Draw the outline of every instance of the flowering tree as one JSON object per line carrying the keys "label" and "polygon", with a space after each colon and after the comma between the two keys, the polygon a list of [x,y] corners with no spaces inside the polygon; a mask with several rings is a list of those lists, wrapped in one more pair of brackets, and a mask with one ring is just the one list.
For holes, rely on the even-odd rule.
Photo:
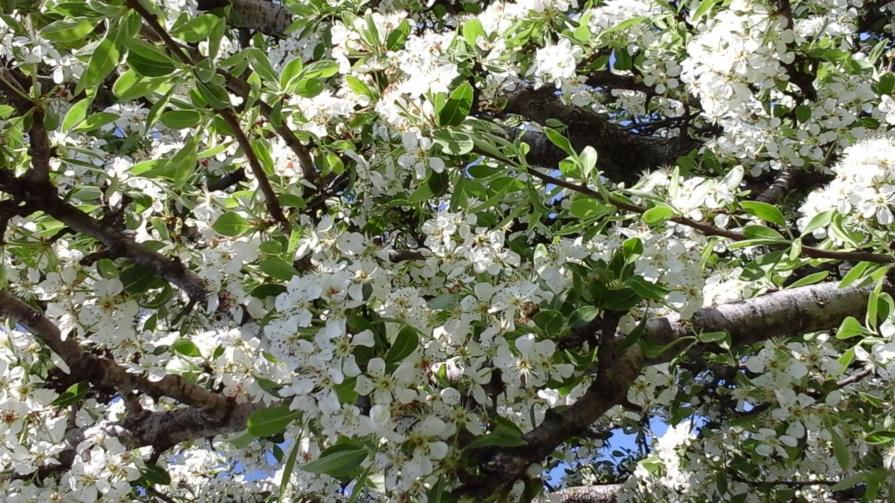
{"label": "flowering tree", "polygon": [[[895,236],[895,2],[875,0],[533,0],[478,2],[462,0],[60,0],[13,2],[0,5],[0,234],[2,241],[0,380],[0,492],[4,501],[516,501],[877,501],[895,498],[895,304],[891,274]],[[612,433],[634,434],[635,446],[617,446]],[[669,427],[663,436],[650,431],[656,420]]]}

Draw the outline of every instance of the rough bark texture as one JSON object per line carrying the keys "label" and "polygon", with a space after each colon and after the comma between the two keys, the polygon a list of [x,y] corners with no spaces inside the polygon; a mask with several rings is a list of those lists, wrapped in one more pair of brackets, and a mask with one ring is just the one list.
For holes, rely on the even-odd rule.
{"label": "rough bark texture", "polygon": [[607,485],[583,486],[568,487],[554,493],[550,496],[558,496],[560,503],[616,503],[618,492],[622,489],[622,484],[609,484]]}
{"label": "rough bark texture", "polygon": [[[168,411],[154,412],[143,410],[138,403],[128,406],[128,418],[112,432],[132,448],[152,446],[157,454],[181,442],[244,430],[250,414],[264,407],[260,402],[237,403],[237,398],[210,391],[199,385],[187,382],[177,375],[167,375],[155,382],[143,375],[131,373],[128,369],[107,358],[99,356],[84,349],[71,337],[63,340],[57,326],[38,311],[7,291],[0,294],[0,317],[10,319],[27,330],[59,356],[69,368],[69,374],[79,381],[87,381],[96,386],[115,389],[123,397],[132,397],[134,392],[145,394],[157,401],[161,397],[168,397],[187,406]],[[68,443],[73,446],[77,444],[78,431],[74,430],[68,435],[75,439]]]}
{"label": "rough bark texture", "polygon": [[771,204],[776,204],[785,198],[790,192],[797,191],[807,191],[821,184],[829,181],[831,177],[822,173],[788,168],[782,172],[778,178],[755,198],[756,201],[765,202]]}
{"label": "rough bark texture", "polygon": [[[598,153],[598,166],[606,177],[614,181],[632,183],[638,179],[642,173],[664,165],[673,164],[677,158],[699,145],[697,141],[684,137],[667,137],[641,136],[628,132],[597,113],[563,104],[552,89],[546,88],[538,90],[524,89],[510,95],[505,109],[507,113],[515,114],[542,125],[549,119],[556,119],[568,126],[567,135],[575,149],[580,151],[586,146],[592,146]],[[550,167],[554,166],[567,155],[555,146],[540,132],[527,133],[524,139],[531,147],[528,157],[534,164]]]}
{"label": "rough bark texture", "polygon": [[206,285],[203,280],[184,266],[179,259],[166,257],[143,246],[124,234],[110,227],[63,200],[58,196],[54,187],[49,184],[39,184],[14,177],[9,171],[0,169],[0,190],[10,194],[15,200],[42,211],[63,223],[74,231],[89,235],[106,246],[112,256],[128,258],[133,262],[150,268],[162,277],[181,288],[192,299],[198,301],[207,297]]}
{"label": "rough bark texture", "polygon": [[163,396],[171,398],[180,402],[213,411],[222,416],[229,414],[228,410],[235,404],[233,398],[209,391],[198,385],[189,383],[174,375],[168,375],[157,381],[152,381],[145,376],[132,373],[126,368],[109,359],[84,350],[72,337],[63,340],[59,329],[45,316],[7,291],[2,291],[0,295],[0,317],[11,319],[26,329],[45,344],[63,360],[69,368],[69,373],[96,384],[111,387],[122,392],[139,391],[156,399]]}
{"label": "rough bark texture", "polygon": [[274,36],[283,35],[292,23],[292,17],[286,8],[280,4],[267,0],[199,0],[198,5],[199,10],[209,10],[230,4],[232,9],[229,21],[230,25],[237,28],[246,28]]}
{"label": "rough bark texture", "polygon": [[[835,328],[847,316],[863,317],[871,287],[840,289],[835,282],[776,292],[745,301],[699,310],[689,321],[674,317],[658,318],[647,321],[643,338],[657,345],[666,345],[683,337],[711,331],[728,331],[734,348],[774,337],[793,335]],[[477,480],[461,488],[459,493],[483,496],[509,485],[522,476],[530,465],[546,458],[565,441],[578,435],[610,409],[624,401],[628,390],[646,365],[666,362],[677,355],[680,347],[670,349],[661,355],[648,359],[643,355],[639,345],[635,344],[615,357],[578,402],[557,412],[549,410],[542,424],[523,435],[528,446],[497,451],[484,466],[483,475]],[[707,348],[695,345],[690,352],[696,357]]]}

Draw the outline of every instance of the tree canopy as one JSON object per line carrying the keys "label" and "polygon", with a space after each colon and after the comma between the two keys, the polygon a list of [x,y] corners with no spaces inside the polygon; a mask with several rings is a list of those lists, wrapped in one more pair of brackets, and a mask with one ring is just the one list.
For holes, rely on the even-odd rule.
{"label": "tree canopy", "polygon": [[0,3],[0,489],[3,501],[324,502],[330,501],[787,502],[895,500],[895,158],[895,2],[876,0],[282,0],[7,0]]}

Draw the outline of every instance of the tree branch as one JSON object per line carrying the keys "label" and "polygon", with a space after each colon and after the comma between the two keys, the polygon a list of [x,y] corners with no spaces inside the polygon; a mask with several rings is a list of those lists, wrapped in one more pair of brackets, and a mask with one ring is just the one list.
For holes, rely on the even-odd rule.
{"label": "tree branch", "polygon": [[31,113],[31,123],[28,130],[29,138],[29,147],[28,152],[31,159],[31,168],[26,175],[29,180],[38,183],[49,182],[50,160],[54,152],[45,125],[45,112],[40,102],[34,102],[22,95],[22,91],[27,87],[30,87],[29,79],[17,69],[0,68],[0,88],[6,96],[6,101],[12,105],[21,116]]}
{"label": "tree branch", "polygon": [[788,194],[793,190],[809,188],[828,180],[829,176],[823,174],[818,172],[807,171],[802,169],[786,168],[774,182],[758,195],[754,200],[774,204],[779,202]]}
{"label": "tree branch", "polygon": [[[665,346],[684,337],[705,332],[724,331],[729,332],[732,347],[741,347],[774,337],[789,336],[834,328],[847,316],[861,317],[866,309],[866,299],[873,287],[839,289],[835,282],[776,292],[745,301],[699,310],[687,321],[675,316],[647,320],[642,338],[656,345]],[[543,423],[524,435],[527,446],[504,449],[493,454],[478,477],[458,489],[459,494],[483,496],[510,485],[526,472],[530,464],[542,461],[564,442],[582,432],[610,409],[624,402],[628,390],[645,366],[667,362],[678,355],[679,349],[670,349],[648,360],[636,344],[617,356],[605,378],[595,381],[580,400],[558,413],[549,410]],[[688,350],[688,356],[697,357],[711,346],[697,345]]]}
{"label": "tree branch", "polygon": [[233,110],[229,109],[223,109],[218,112],[230,127],[245,156],[265,198],[267,208],[274,220],[281,224],[285,229],[289,229],[289,223],[284,214],[276,194],[273,189],[265,172],[250,142],[241,127],[238,118]]}
{"label": "tree branch", "polygon": [[228,21],[231,26],[238,28],[245,28],[261,32],[268,35],[276,36],[283,35],[292,23],[292,16],[283,5],[266,0],[198,0],[198,10],[203,11],[223,7],[229,4],[232,9]]}
{"label": "tree branch", "polygon": [[194,273],[187,269],[179,259],[166,257],[137,243],[131,238],[105,225],[74,206],[62,200],[57,194],[55,187],[49,184],[35,183],[13,176],[9,170],[0,169],[0,190],[9,193],[18,201],[34,210],[40,210],[65,224],[73,230],[90,236],[104,244],[114,256],[126,257],[135,263],[149,267],[161,276],[182,289],[194,301],[204,299],[208,294],[204,281]]}
{"label": "tree branch", "polygon": [[209,391],[198,385],[190,383],[175,375],[167,375],[158,381],[152,381],[144,375],[133,374],[126,368],[109,359],[84,350],[72,337],[63,339],[59,330],[47,317],[4,289],[0,294],[0,316],[10,319],[25,328],[54,352],[59,355],[69,368],[70,374],[99,386],[111,387],[122,392],[138,391],[146,394],[156,400],[162,396],[171,398],[182,403],[198,407],[211,416],[222,418],[230,415],[235,404],[235,399]]}
{"label": "tree branch", "polygon": [[[802,250],[802,255],[813,258],[831,259],[855,262],[864,261],[887,264],[895,262],[895,257],[888,255],[857,251],[852,252],[834,251],[805,246]],[[685,217],[679,216],[668,219],[671,221],[694,229],[707,236],[718,236],[728,238],[735,241],[743,241],[749,239],[744,234],[712,226],[712,225]],[[529,167],[526,172],[546,182],[552,184],[602,200],[603,196],[596,191],[586,186],[574,183],[548,175],[536,169]],[[610,197],[609,203],[622,210],[638,214],[644,213],[646,209],[627,202],[619,198]]]}
{"label": "tree branch", "polygon": [[[630,133],[597,113],[563,104],[552,89],[547,88],[539,90],[523,89],[510,95],[504,112],[519,115],[536,123],[545,124],[548,119],[556,119],[568,126],[568,137],[577,151],[589,145],[599,153],[598,166],[606,177],[617,182],[633,183],[638,180],[641,174],[668,164],[674,164],[677,158],[698,146],[698,142],[687,137],[647,137]],[[554,166],[567,155],[552,144],[542,133],[528,131],[522,139],[532,147],[527,157],[534,164],[545,166]]]}
{"label": "tree branch", "polygon": [[558,497],[558,501],[562,503],[615,503],[617,500],[617,496],[623,487],[623,484],[607,484],[605,485],[575,486],[565,488],[549,494],[551,501],[556,501],[552,498]]}

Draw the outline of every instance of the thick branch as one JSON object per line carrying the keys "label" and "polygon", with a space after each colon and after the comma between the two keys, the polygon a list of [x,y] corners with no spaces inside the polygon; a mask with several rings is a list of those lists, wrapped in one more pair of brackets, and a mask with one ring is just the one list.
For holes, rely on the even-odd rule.
{"label": "thick branch", "polygon": [[223,7],[229,4],[232,8],[228,21],[231,26],[238,28],[246,28],[274,36],[283,35],[292,23],[292,16],[283,5],[267,0],[198,0],[198,9],[203,11]]}
{"label": "thick branch", "polygon": [[59,355],[69,368],[71,374],[95,384],[114,388],[126,392],[134,390],[147,394],[155,399],[164,396],[202,409],[206,414],[220,418],[230,415],[235,403],[233,398],[209,391],[198,385],[190,383],[175,375],[167,375],[158,381],[151,381],[146,376],[130,373],[128,369],[107,358],[86,351],[71,337],[63,340],[59,329],[41,313],[7,291],[1,291],[0,296],[0,316],[11,319],[26,329],[45,344],[54,352]]}
{"label": "thick branch", "polygon": [[207,296],[206,286],[203,280],[185,267],[179,259],[166,257],[139,244],[129,237],[105,225],[100,221],[93,218],[76,207],[64,201],[58,196],[54,187],[49,184],[39,184],[15,177],[7,170],[0,169],[0,189],[10,194],[17,200],[35,209],[41,210],[63,223],[73,230],[90,236],[103,243],[114,256],[126,257],[136,264],[147,266],[164,278],[184,290],[190,298],[197,301],[203,299]]}
{"label": "thick branch", "polygon": [[130,436],[125,440],[130,448],[137,448],[151,445],[156,453],[160,453],[182,442],[245,430],[248,417],[254,412],[265,407],[262,403],[251,402],[230,406],[226,414],[222,415],[199,407],[185,407],[165,412],[154,412],[128,419],[123,425]]}
{"label": "thick branch", "polygon": [[608,485],[578,486],[565,488],[550,494],[551,497],[558,497],[561,503],[616,503],[617,497],[623,486],[622,484],[606,484]]}
{"label": "thick branch", "polygon": [[[646,324],[643,338],[651,343],[663,346],[687,336],[714,331],[726,331],[730,334],[732,346],[739,347],[775,337],[790,336],[834,328],[847,316],[862,317],[866,307],[866,299],[872,287],[840,289],[835,282],[812,286],[780,291],[750,300],[697,311],[690,320],[682,320],[674,316],[649,320]],[[646,365],[666,362],[677,355],[679,348],[673,348],[651,359],[645,357],[636,343],[616,358],[605,378],[595,381],[582,398],[559,413],[549,410],[543,423],[524,435],[527,445],[519,448],[506,449],[495,453],[479,479],[460,488],[459,493],[485,496],[502,487],[507,487],[524,474],[530,464],[542,461],[564,442],[582,432],[610,409],[624,401],[628,390]],[[697,356],[707,348],[695,345],[688,353]]]}
{"label": "thick branch", "polygon": [[776,180],[756,197],[755,200],[772,204],[780,202],[786,195],[795,190],[801,189],[803,190],[812,188],[818,184],[828,181],[829,177],[821,173],[792,168],[786,168]]}
{"label": "thick branch", "polygon": [[[686,137],[650,137],[633,134],[614,124],[604,117],[594,112],[563,104],[551,88],[538,90],[524,89],[509,96],[505,111],[543,125],[549,119],[556,119],[568,126],[568,136],[573,146],[578,150],[591,145],[599,154],[598,166],[606,177],[614,181],[632,183],[639,179],[641,173],[675,162],[677,158],[698,146],[698,142]],[[527,157],[532,164],[544,166],[554,166],[567,155],[555,147],[542,133],[530,132],[522,139],[532,147]]]}

